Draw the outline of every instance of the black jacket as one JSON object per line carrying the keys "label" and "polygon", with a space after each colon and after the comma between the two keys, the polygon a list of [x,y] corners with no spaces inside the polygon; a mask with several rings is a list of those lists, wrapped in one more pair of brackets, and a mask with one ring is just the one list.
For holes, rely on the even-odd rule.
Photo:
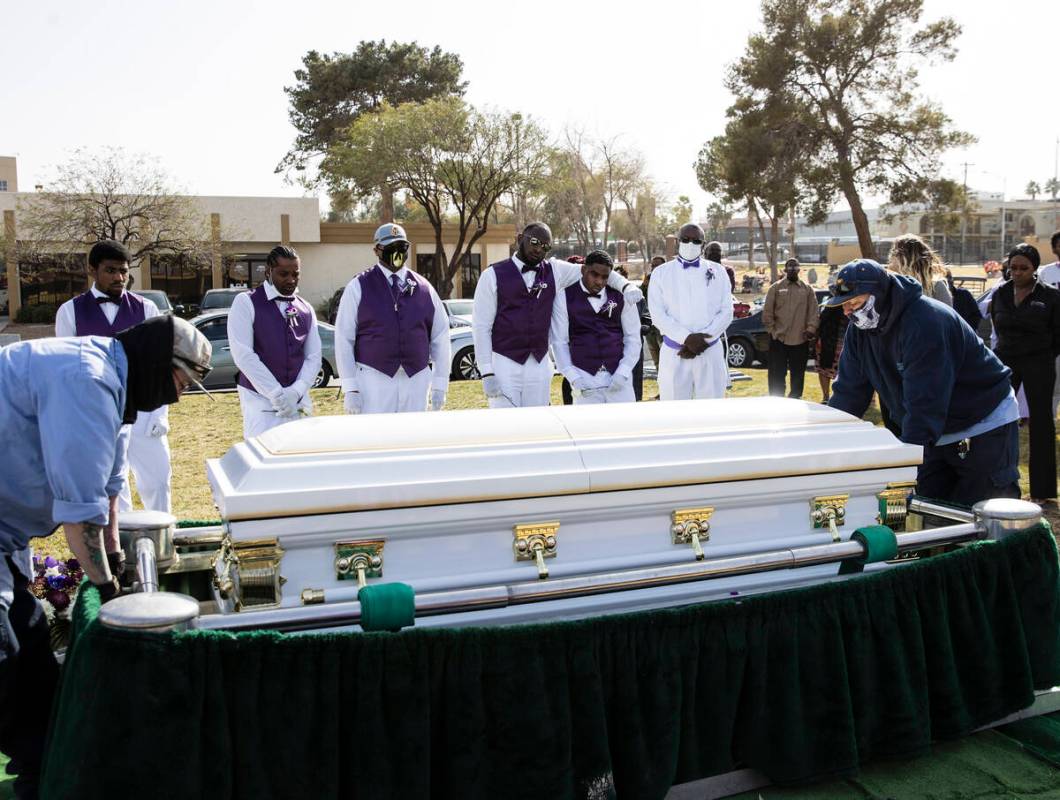
{"label": "black jacket", "polygon": [[1013,283],[1009,281],[1000,286],[993,294],[990,307],[990,314],[998,339],[995,351],[1003,361],[1039,357],[1045,359],[1054,357],[1060,353],[1060,291],[1037,281],[1027,298],[1019,306],[1015,305]]}

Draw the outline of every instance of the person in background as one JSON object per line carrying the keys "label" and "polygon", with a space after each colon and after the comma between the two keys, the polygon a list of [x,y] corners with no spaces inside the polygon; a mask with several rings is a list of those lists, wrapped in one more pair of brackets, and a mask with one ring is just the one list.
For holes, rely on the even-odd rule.
{"label": "person in background", "polygon": [[812,287],[816,286],[818,279],[818,275],[816,270],[814,267],[810,267],[807,274],[807,283]]}
{"label": "person in background", "polygon": [[660,350],[662,342],[662,335],[658,328],[653,324],[647,298],[649,294],[650,279],[653,271],[667,261],[663,256],[654,256],[651,260],[649,268],[641,285],[644,298],[641,302],[641,311],[642,325],[647,325],[648,329],[644,335],[644,343],[654,366],[658,369]]}
{"label": "person in background", "polygon": [[[563,405],[572,405],[574,401],[572,386],[566,375],[564,375],[561,384],[561,396]],[[568,263],[579,265],[579,267],[585,263],[585,257],[575,254],[569,257]]]}
{"label": "person in background", "polygon": [[[1055,231],[1051,237],[1051,249],[1057,260],[1049,264],[1040,267],[1037,274],[1039,282],[1050,287],[1060,290],[1060,231]],[[1055,363],[1055,367],[1057,375],[1052,396],[1052,411],[1054,419],[1060,406],[1060,356],[1058,356]]]}
{"label": "person in background", "polygon": [[998,339],[995,353],[1011,370],[1013,388],[1025,387],[1029,411],[1029,452],[1030,498],[1037,503],[1055,503],[1057,495],[1055,440],[1055,416],[1051,410],[1051,399],[1055,378],[1055,359],[1060,353],[1060,291],[1042,283],[1035,277],[1041,258],[1036,248],[1028,244],[1019,244],[1011,250],[1008,257],[1011,280],[1001,285],[994,293],[990,303],[990,314]]}
{"label": "person in background", "polygon": [[312,402],[309,392],[321,367],[322,349],[314,308],[297,294],[301,271],[300,257],[291,247],[281,245],[273,248],[267,256],[265,281],[253,291],[239,294],[234,299],[228,315],[227,330],[232,359],[239,370],[238,387],[245,439],[249,439],[286,422],[312,413]]}
{"label": "person in background", "polygon": [[953,300],[945,276],[943,265],[937,253],[918,236],[909,234],[897,237],[893,242],[887,266],[893,272],[911,277],[920,283],[925,297],[929,297],[948,306],[953,307]]}
{"label": "person in background", "polygon": [[846,331],[849,321],[841,306],[823,306],[820,311],[816,340],[815,363],[823,398],[822,402],[828,404],[831,392],[831,383],[836,377]]}
{"label": "person in background", "polygon": [[707,243],[704,249],[704,255],[706,259],[723,267],[729,279],[731,292],[735,294],[736,286],[735,270],[729,265],[723,265],[722,260],[722,246],[720,242],[716,241],[712,241]]}
{"label": "person in background", "polygon": [[1008,369],[950,307],[923,296],[921,284],[913,278],[888,271],[873,260],[863,259],[846,264],[837,275],[836,294],[824,302],[830,306],[841,305],[850,320],[829,405],[861,418],[869,406],[874,390],[892,412],[892,421],[902,442],[923,446],[923,462],[918,469],[917,493],[923,496],[968,506],[991,497],[1019,497],[1019,446],[1016,403]]}
{"label": "person in background", "polygon": [[20,798],[36,798],[51,705],[58,681],[58,666],[50,645],[49,623],[30,587],[33,575],[29,546],[32,537],[49,537],[61,524],[67,544],[104,603],[121,594],[118,577],[124,570],[124,554],[119,540],[117,495],[124,471],[125,451],[118,432],[138,416],[177,401],[187,386],[200,382],[210,370],[211,344],[189,322],[169,316],[158,316],[109,336],[36,339],[0,348],[0,510],[0,686],[0,750],[10,758],[6,772],[15,775],[14,792]]}
{"label": "person in background", "polygon": [[654,323],[664,335],[658,367],[660,398],[665,401],[723,397],[729,382],[724,347],[718,346],[733,316],[731,285],[720,264],[703,257],[704,235],[701,227],[690,222],[678,230],[678,256],[653,270],[649,295],[649,308]]}
{"label": "person in background", "polygon": [[431,283],[407,267],[410,244],[403,226],[388,222],[378,227],[373,238],[377,263],[351,279],[344,290],[336,320],[335,347],[346,414],[416,412],[440,410],[444,407],[450,377],[451,345],[447,312]]}
{"label": "person in background", "polygon": [[816,336],[819,312],[814,290],[799,278],[800,265],[797,259],[791,258],[785,264],[785,276],[769,287],[762,313],[762,323],[770,337],[768,373],[769,393],[774,396],[784,396],[787,377],[790,373],[790,398],[802,398],[805,373],[809,352],[809,342]]}
{"label": "person in background", "polygon": [[[88,256],[88,270],[92,283],[87,291],[61,305],[56,314],[55,333],[58,337],[98,335],[113,336],[118,332],[160,315],[159,310],[153,302],[128,291],[130,284],[129,270],[131,257],[128,250],[119,242],[107,240],[93,244]],[[138,491],[146,509],[171,512],[171,462],[170,458],[168,406],[163,405],[154,411],[137,415],[134,424],[122,428],[121,441],[127,453],[127,463],[135,477]],[[124,510],[133,508],[127,470],[119,496],[119,507]]]}
{"label": "person in background", "polygon": [[557,368],[570,382],[576,393],[575,404],[593,404],[635,401],[632,379],[632,371],[641,351],[639,314],[635,303],[626,303],[620,291],[606,286],[613,263],[609,254],[599,249],[587,254],[582,270],[582,280],[557,294],[552,316],[551,344]]}
{"label": "person in background", "polygon": [[977,330],[983,316],[977,304],[974,296],[970,291],[955,284],[951,270],[947,267],[944,272],[948,288],[953,301],[953,308],[958,314],[973,330]]}

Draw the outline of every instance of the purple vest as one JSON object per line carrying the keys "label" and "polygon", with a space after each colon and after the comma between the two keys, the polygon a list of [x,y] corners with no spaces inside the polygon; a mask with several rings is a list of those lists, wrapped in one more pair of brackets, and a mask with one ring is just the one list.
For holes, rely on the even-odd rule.
{"label": "purple vest", "polygon": [[[253,350],[281,386],[288,387],[297,379],[304,362],[304,351],[312,316],[312,310],[306,302],[296,295],[291,306],[295,309],[296,327],[292,326],[281,310],[282,301],[268,300],[263,284],[249,294],[254,308],[253,337]],[[252,391],[257,391],[250,381],[240,372],[237,383]]]}
{"label": "purple vest", "polygon": [[624,300],[621,292],[606,286],[604,290],[606,300],[616,304],[608,316],[606,301],[599,314],[594,310],[580,283],[575,283],[565,290],[568,319],[569,344],[572,363],[580,369],[594,375],[602,366],[609,372],[614,374],[622,358],[624,347],[621,316],[624,306]]}
{"label": "purple vest", "polygon": [[492,330],[492,350],[518,363],[525,363],[531,354],[540,362],[544,359],[548,349],[551,318],[556,289],[551,262],[543,261],[535,283],[545,284],[540,293],[528,291],[519,267],[509,259],[491,266],[495,271],[497,287],[497,308]]}
{"label": "purple vest", "polygon": [[141,323],[145,320],[144,302],[141,298],[127,291],[123,292],[121,301],[118,306],[118,312],[112,324],[108,321],[95,296],[89,290],[74,298],[75,332],[76,336],[87,336],[94,335],[111,337],[121,331]]}
{"label": "purple vest", "polygon": [[365,364],[390,377],[394,377],[400,366],[411,377],[429,366],[431,333],[434,322],[435,309],[427,281],[412,271],[405,273],[416,286],[411,294],[403,291],[395,296],[388,271],[377,265],[356,276],[361,288],[354,353],[357,362]]}

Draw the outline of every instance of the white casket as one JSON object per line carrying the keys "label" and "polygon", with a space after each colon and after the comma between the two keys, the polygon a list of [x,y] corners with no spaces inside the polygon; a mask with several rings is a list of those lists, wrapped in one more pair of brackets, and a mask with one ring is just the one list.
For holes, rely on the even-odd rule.
{"label": "white casket", "polygon": [[[836,562],[749,573],[746,569],[720,570],[710,580],[666,583],[636,578],[703,562],[744,564],[754,554],[826,545],[887,517],[888,503],[903,508],[922,456],[921,447],[903,444],[885,429],[822,405],[781,398],[737,399],[309,418],[278,427],[207,462],[208,478],[224,525],[221,557],[216,559],[215,592],[222,612],[262,616],[267,610],[355,601],[360,583],[407,582],[419,596],[471,598],[457,614],[417,619],[416,624],[492,624],[581,616],[679,604],[838,579]],[[500,604],[484,587],[514,586],[541,603]],[[607,590],[593,591],[594,576],[610,576]],[[558,592],[576,580],[585,591]],[[616,592],[614,575],[631,576]],[[472,609],[479,590],[484,610]]]}

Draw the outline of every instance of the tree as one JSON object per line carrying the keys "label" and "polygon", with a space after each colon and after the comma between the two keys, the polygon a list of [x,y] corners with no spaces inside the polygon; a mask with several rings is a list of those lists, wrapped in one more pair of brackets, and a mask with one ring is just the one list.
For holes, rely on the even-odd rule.
{"label": "tree", "polygon": [[1035,200],[1037,196],[1042,191],[1040,185],[1036,181],[1032,180],[1025,186],[1025,193],[1029,195],[1032,200]]}
{"label": "tree", "polygon": [[1060,193],[1060,180],[1054,177],[1045,182],[1043,187],[1044,191],[1049,195],[1051,199],[1055,201]]}
{"label": "tree", "polygon": [[59,166],[47,189],[22,199],[19,204],[20,227],[26,231],[19,259],[43,264],[53,255],[57,245],[88,247],[102,239],[116,240],[126,246],[130,253],[132,266],[138,266],[148,257],[177,257],[200,276],[200,286],[211,269],[215,250],[207,217],[192,198],[178,193],[172,180],[154,159],[142,154],[130,155],[117,148],[109,148],[96,152],[80,149],[75,151],[69,161]]}
{"label": "tree", "polygon": [[[450,295],[456,271],[470,255],[473,247],[487,231],[499,199],[519,185],[523,171],[536,174],[542,170],[547,153],[544,134],[536,124],[522,122],[518,125],[519,141],[516,145],[516,123],[510,114],[478,112],[457,98],[440,98],[421,103],[408,103],[394,107],[385,104],[375,115],[358,117],[341,140],[332,145],[321,166],[332,190],[364,196],[380,185],[403,190],[420,206],[435,232],[435,252],[433,262],[425,273],[443,298]],[[443,245],[443,228],[450,223],[456,230],[456,240],[451,261]],[[531,163],[516,166],[516,153]]]}
{"label": "tree", "polygon": [[733,216],[733,210],[731,206],[724,203],[715,202],[709,204],[707,208],[706,218],[707,226],[706,236],[711,240],[721,241],[725,236],[726,230]]}
{"label": "tree", "polygon": [[646,262],[659,252],[663,252],[665,245],[665,235],[673,230],[662,226],[670,224],[658,214],[658,209],[662,208],[666,199],[650,177],[642,175],[639,181],[629,184],[623,188],[620,199],[626,211],[625,222],[630,228],[629,237],[637,242],[639,251]]}
{"label": "tree", "polygon": [[[304,55],[302,68],[295,71],[295,85],[283,88],[289,99],[289,119],[298,132],[293,146],[276,167],[276,172],[305,171],[311,160],[326,156],[332,145],[343,137],[350,125],[364,114],[376,113],[386,104],[393,105],[423,102],[433,98],[462,96],[468,84],[461,80],[463,64],[458,55],[442,51],[437,45],[431,50],[416,43],[388,42],[384,39],[377,41],[362,41],[353,53],[322,54],[314,50]],[[393,212],[391,195],[384,190],[381,212],[388,222]],[[314,186],[318,177],[303,178],[303,183]]]}
{"label": "tree", "polygon": [[960,233],[962,222],[967,223],[978,207],[976,200],[962,183],[949,179],[940,178],[917,181],[912,184],[896,187],[891,198],[901,204],[896,210],[885,209],[880,219],[890,224],[895,218],[904,219],[917,212],[921,212],[929,230],[934,234],[951,235]]}
{"label": "tree", "polygon": [[750,36],[745,53],[731,70],[727,84],[734,95],[760,102],[765,96],[783,93],[803,107],[799,118],[813,138],[813,164],[848,201],[863,255],[870,257],[875,253],[861,195],[865,192],[889,192],[894,186],[937,173],[940,153],[950,148],[969,145],[975,138],[952,127],[949,117],[936,106],[917,98],[917,62],[934,58],[952,60],[960,27],[949,18],[922,25],[922,0],[762,0],[764,31]]}

